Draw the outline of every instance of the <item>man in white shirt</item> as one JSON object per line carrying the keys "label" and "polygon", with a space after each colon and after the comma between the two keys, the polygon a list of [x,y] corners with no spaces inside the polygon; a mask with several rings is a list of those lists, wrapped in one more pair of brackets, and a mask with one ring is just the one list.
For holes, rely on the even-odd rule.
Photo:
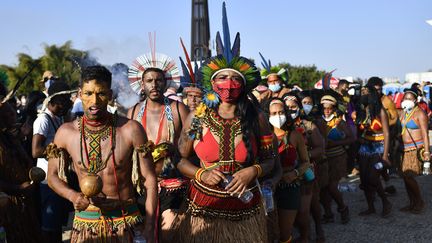
{"label": "man in white shirt", "polygon": [[[37,159],[37,166],[41,168],[47,173],[48,163],[45,157],[46,156],[45,151],[47,145],[53,142],[57,130],[63,123],[63,118],[71,107],[73,102],[70,99],[70,94],[64,92],[69,90],[69,86],[63,82],[59,81],[52,83],[48,90],[49,99],[46,110],[39,114],[33,125],[32,152],[32,156]],[[46,179],[40,184],[41,204],[41,225],[44,242],[61,242],[62,233],[61,228],[63,221],[66,217],[67,210],[65,208],[66,201],[60,197],[48,187]]]}

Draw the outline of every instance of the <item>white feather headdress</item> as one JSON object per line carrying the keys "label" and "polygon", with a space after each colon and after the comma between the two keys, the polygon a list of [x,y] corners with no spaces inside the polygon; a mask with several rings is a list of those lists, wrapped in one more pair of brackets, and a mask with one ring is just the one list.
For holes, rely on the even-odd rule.
{"label": "white feather headdress", "polygon": [[133,62],[129,69],[128,73],[128,77],[130,84],[131,88],[139,95],[141,91],[142,76],[145,70],[149,68],[156,68],[162,70],[165,74],[165,78],[167,82],[166,88],[173,87],[178,89],[180,84],[180,75],[179,70],[174,60],[165,54],[155,53],[155,39],[153,42],[149,32],[151,52],[137,57]]}

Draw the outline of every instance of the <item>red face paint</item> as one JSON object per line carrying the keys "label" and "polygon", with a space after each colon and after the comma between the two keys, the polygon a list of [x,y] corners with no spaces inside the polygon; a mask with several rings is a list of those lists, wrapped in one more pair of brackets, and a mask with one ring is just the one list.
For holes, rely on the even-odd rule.
{"label": "red face paint", "polygon": [[220,97],[222,101],[229,103],[235,102],[239,97],[242,91],[242,84],[238,81],[230,79],[213,83],[213,89]]}

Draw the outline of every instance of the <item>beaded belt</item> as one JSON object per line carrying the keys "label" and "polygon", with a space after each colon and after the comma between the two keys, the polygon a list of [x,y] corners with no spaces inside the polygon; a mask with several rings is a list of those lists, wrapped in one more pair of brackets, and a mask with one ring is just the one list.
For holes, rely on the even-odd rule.
{"label": "beaded belt", "polygon": [[261,201],[261,197],[258,189],[256,185],[249,189],[254,195],[251,201],[247,203],[243,203],[239,198],[231,196],[227,191],[217,186],[209,186],[195,180],[193,180],[188,193],[189,208],[194,216],[201,216],[223,218],[231,220],[241,220],[250,217],[258,212]]}

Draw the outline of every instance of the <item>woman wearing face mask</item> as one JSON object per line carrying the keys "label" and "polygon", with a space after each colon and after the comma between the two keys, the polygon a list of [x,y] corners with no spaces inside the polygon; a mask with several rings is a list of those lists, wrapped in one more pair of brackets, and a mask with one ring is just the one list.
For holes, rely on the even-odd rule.
{"label": "woman wearing face mask", "polygon": [[325,95],[321,98],[322,114],[322,118],[324,121],[324,128],[321,129],[324,133],[326,141],[326,149],[325,153],[328,163],[328,171],[329,179],[328,186],[321,189],[321,199],[325,212],[323,219],[325,223],[334,222],[334,216],[331,209],[331,204],[332,198],[337,203],[338,211],[341,215],[341,223],[346,224],[349,220],[349,211],[348,207],[344,202],[343,197],[338,188],[338,184],[341,178],[346,175],[347,154],[343,146],[351,144],[354,139],[351,132],[341,117],[336,113],[337,101],[335,97],[331,95]]}
{"label": "woman wearing face mask", "polygon": [[313,118],[313,113],[316,109],[314,103],[310,90],[307,90],[299,92],[297,96],[301,103],[303,112],[304,112],[303,117],[308,120],[312,120]]}
{"label": "woman wearing face mask", "polygon": [[430,161],[429,139],[428,132],[428,121],[425,112],[418,107],[417,102],[417,91],[410,89],[405,91],[401,106],[403,110],[400,116],[400,119],[402,127],[402,138],[404,145],[404,152],[402,166],[403,177],[410,203],[406,206],[400,209],[402,211],[416,213],[420,213],[424,208],[425,204],[422,198],[419,186],[415,178],[415,176],[420,174],[423,169],[418,157],[418,150],[420,150],[420,156],[422,156],[425,161]]}
{"label": "woman wearing face mask", "polygon": [[308,152],[301,134],[295,130],[293,116],[287,114],[286,108],[282,100],[278,98],[271,98],[268,106],[269,114],[269,121],[273,128],[273,132],[277,138],[279,144],[278,149],[283,172],[283,176],[276,189],[276,197],[278,209],[278,213],[280,232],[280,242],[291,242],[292,238],[291,233],[298,209],[300,208],[301,197],[300,186],[306,172],[310,167]]}
{"label": "woman wearing face mask", "polygon": [[376,193],[382,198],[382,217],[386,217],[390,214],[392,205],[388,200],[381,182],[380,177],[381,170],[390,165],[388,158],[389,128],[387,113],[382,107],[378,93],[374,87],[364,87],[357,108],[356,123],[358,127],[359,135],[358,140],[360,144],[359,152],[359,164],[361,184],[360,186],[364,191],[366,199],[368,205],[368,209],[359,213],[360,216],[375,214],[374,199]]}
{"label": "woman wearing face mask", "polygon": [[[232,49],[228,42],[216,48],[224,53],[210,58],[201,66],[200,73],[205,91],[203,102],[187,117],[179,142],[179,151],[182,158],[177,167],[183,175],[192,179],[187,193],[188,209],[184,214],[180,215],[176,224],[178,235],[174,241],[179,242],[266,242],[267,238],[265,215],[261,204],[262,200],[257,183],[257,179],[269,173],[273,168],[274,158],[273,137],[265,115],[254,107],[246,95],[261,81],[258,70],[251,61],[238,55],[240,41],[236,40]],[[193,150],[200,160],[200,165],[196,166],[188,160]],[[216,43],[223,43],[218,34]],[[228,32],[223,35],[229,38]],[[224,30],[229,28],[225,25]],[[226,14],[225,7],[223,13]]]}
{"label": "woman wearing face mask", "polygon": [[324,150],[324,140],[318,128],[311,120],[310,112],[313,106],[313,99],[304,93],[297,96],[291,93],[285,95],[283,99],[292,119],[294,120],[294,126],[297,131],[303,135],[307,149],[309,158],[314,167],[314,172],[316,176],[316,179],[309,181],[304,180],[301,185],[301,202],[299,211],[296,220],[299,223],[301,242],[307,242],[309,237],[309,217],[311,211],[315,224],[315,229],[317,237],[317,242],[323,242],[325,239],[321,223],[321,210],[319,200],[319,194],[320,188],[319,184],[326,186],[328,182],[328,167],[327,162],[323,160]]}

